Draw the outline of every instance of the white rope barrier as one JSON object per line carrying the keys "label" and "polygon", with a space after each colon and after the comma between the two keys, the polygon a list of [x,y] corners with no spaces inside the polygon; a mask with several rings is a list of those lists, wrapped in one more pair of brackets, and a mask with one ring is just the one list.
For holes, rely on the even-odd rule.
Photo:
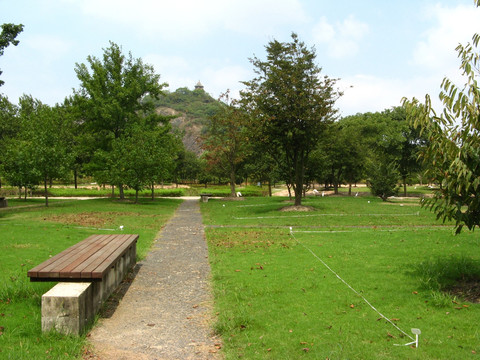
{"label": "white rope barrier", "polygon": [[[327,264],[307,246],[299,241],[294,235],[292,227],[290,227],[290,233],[296,242],[308,251],[319,261],[343,283],[358,296],[378,314],[404,335],[414,341],[404,345],[410,345],[414,343],[416,344],[416,347],[418,347],[418,334],[414,332],[416,334],[416,338],[414,338],[408,334],[400,328],[394,323],[380,312],[362,295],[357,291],[342,278]],[[412,332],[415,330],[420,333],[418,329],[413,329],[412,328]]]}
{"label": "white rope barrier", "polygon": [[334,216],[342,217],[345,216],[359,216],[357,217],[364,216],[419,216],[419,212],[414,213],[406,214],[340,214],[336,213],[318,214],[295,215],[289,216],[270,216],[248,217],[233,217],[233,219],[237,220],[260,219],[267,219],[290,218],[296,218],[311,217]]}

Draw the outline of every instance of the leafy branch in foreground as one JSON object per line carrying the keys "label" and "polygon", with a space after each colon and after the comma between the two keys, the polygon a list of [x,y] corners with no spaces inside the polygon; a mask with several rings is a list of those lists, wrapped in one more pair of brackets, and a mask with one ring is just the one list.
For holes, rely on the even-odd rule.
{"label": "leafy branch in foreground", "polygon": [[456,233],[460,233],[464,224],[471,230],[480,225],[480,94],[477,80],[480,73],[480,57],[478,50],[480,35],[475,33],[472,42],[465,46],[459,45],[456,50],[461,61],[460,68],[467,79],[463,88],[458,88],[449,78],[444,78],[439,96],[444,106],[442,113],[438,117],[432,107],[430,97],[426,94],[425,103],[421,104],[417,99],[403,101],[410,119],[429,139],[429,144],[422,153],[423,161],[429,165],[427,175],[440,186],[434,193],[434,197],[423,201],[423,205],[436,213],[443,221],[450,220],[455,220]]}

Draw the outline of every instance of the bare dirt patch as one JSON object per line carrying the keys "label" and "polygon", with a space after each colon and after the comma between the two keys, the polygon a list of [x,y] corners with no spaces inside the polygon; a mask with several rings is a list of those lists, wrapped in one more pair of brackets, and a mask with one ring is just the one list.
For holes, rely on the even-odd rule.
{"label": "bare dirt patch", "polygon": [[116,212],[83,212],[85,213],[70,214],[50,215],[43,220],[65,224],[96,227],[114,223],[115,219],[119,216],[136,216],[136,214],[126,212],[122,213]]}
{"label": "bare dirt patch", "polygon": [[480,303],[480,279],[472,279],[468,280],[461,280],[456,284],[444,290],[452,295],[456,296],[466,301],[474,303]]}
{"label": "bare dirt patch", "polygon": [[314,207],[308,206],[299,205],[301,206],[290,205],[292,206],[287,206],[280,209],[279,210],[279,211],[284,212],[304,212],[315,211],[316,209]]}

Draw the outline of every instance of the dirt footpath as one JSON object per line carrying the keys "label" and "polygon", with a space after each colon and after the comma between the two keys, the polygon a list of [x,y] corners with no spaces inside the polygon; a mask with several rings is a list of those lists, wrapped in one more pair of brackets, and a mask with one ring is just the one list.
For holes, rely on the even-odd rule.
{"label": "dirt footpath", "polygon": [[89,340],[93,347],[91,357],[102,360],[113,359],[117,360],[128,359],[169,359],[221,359],[219,353],[220,341],[212,335],[212,307],[213,303],[208,281],[210,272],[207,249],[198,200],[186,200],[180,205],[172,219],[168,222],[145,260],[136,265],[138,271],[132,283],[123,286],[129,288],[115,310],[111,314],[107,312],[90,334]]}

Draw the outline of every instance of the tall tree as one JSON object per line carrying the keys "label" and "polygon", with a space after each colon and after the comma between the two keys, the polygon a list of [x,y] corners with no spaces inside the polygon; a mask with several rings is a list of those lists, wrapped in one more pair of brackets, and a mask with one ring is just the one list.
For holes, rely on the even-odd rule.
{"label": "tall tree", "polygon": [[66,123],[62,112],[59,107],[52,108],[29,96],[24,96],[19,100],[20,106],[19,113],[22,123],[22,128],[21,139],[26,143],[21,149],[28,158],[27,164],[31,164],[32,170],[35,169],[44,185],[45,195],[45,205],[48,206],[48,193],[47,184],[50,180],[61,177],[64,177],[70,166],[70,157],[67,150],[66,141],[70,136],[68,123]]}
{"label": "tall tree", "polygon": [[214,167],[221,169],[221,175],[229,177],[230,187],[230,196],[235,198],[236,194],[235,187],[238,168],[242,162],[248,155],[248,145],[246,129],[248,118],[247,114],[238,106],[236,102],[231,100],[227,91],[220,99],[224,105],[210,118],[211,122],[207,128],[206,134],[203,140],[204,155],[210,168]]}
{"label": "tall tree", "polygon": [[285,163],[282,167],[288,169],[287,181],[293,185],[295,196],[295,205],[301,205],[305,168],[310,152],[314,149],[327,123],[331,122],[336,112],[334,104],[341,94],[334,87],[336,80],[320,76],[321,69],[315,64],[316,54],[314,49],[308,49],[304,43],[299,40],[297,35],[293,33],[291,42],[285,43],[274,40],[266,45],[267,56],[266,60],[255,58],[251,59],[257,77],[244,83],[248,87],[242,94],[243,100],[253,115],[255,132],[260,135],[267,148],[275,157],[280,152],[284,153]]}
{"label": "tall tree", "polygon": [[[16,116],[17,114],[17,107],[12,104],[8,99],[0,94],[0,169],[2,164],[8,157],[6,154],[6,145],[9,139],[14,139],[19,132],[20,128],[21,128],[18,120]],[[3,174],[1,170],[0,171],[0,189],[2,185],[1,180]]]}
{"label": "tall tree", "polygon": [[[121,137],[128,129],[130,125],[138,122],[139,118],[152,113],[154,105],[152,101],[141,101],[148,95],[156,99],[162,92],[162,88],[167,84],[159,82],[160,75],[155,74],[153,67],[143,63],[141,59],[134,59],[131,53],[127,56],[122,53],[121,47],[110,41],[110,47],[104,50],[103,61],[91,56],[87,58],[90,70],[86,64],[76,64],[75,71],[81,83],[80,88],[75,92],[77,101],[80,107],[85,123],[86,129],[90,131],[96,135],[96,142],[103,154],[108,153],[112,148],[112,141]],[[102,163],[97,163],[97,171],[104,174],[106,169],[102,167]],[[121,199],[123,197],[123,184],[115,183],[119,186]],[[149,115],[148,119],[152,121],[162,121],[157,117]],[[111,179],[121,179],[112,175]]]}
{"label": "tall tree", "polygon": [[[23,25],[21,24],[17,25],[9,23],[7,23],[0,26],[2,30],[0,34],[0,55],[1,57],[4,53],[5,48],[11,44],[15,46],[19,45],[19,40],[16,40],[16,36],[23,31]],[[0,86],[4,85],[4,81],[0,80]],[[3,73],[0,69],[0,75]]]}
{"label": "tall tree", "polygon": [[[429,176],[441,186],[435,192],[433,198],[424,200],[422,204],[437,214],[437,218],[445,220],[454,220],[457,234],[466,226],[471,230],[480,225],[480,89],[478,85],[478,77],[480,73],[479,34],[474,34],[472,41],[465,46],[459,45],[456,50],[461,61],[460,68],[466,79],[465,84],[462,88],[457,87],[450,79],[444,78],[439,96],[443,104],[443,112],[438,116],[431,106],[430,96],[426,95],[424,105],[415,99],[411,100],[404,99],[404,104],[410,119],[429,137],[429,143],[422,155],[425,162],[430,165],[427,171]],[[480,7],[480,0],[476,0],[476,5]]]}

